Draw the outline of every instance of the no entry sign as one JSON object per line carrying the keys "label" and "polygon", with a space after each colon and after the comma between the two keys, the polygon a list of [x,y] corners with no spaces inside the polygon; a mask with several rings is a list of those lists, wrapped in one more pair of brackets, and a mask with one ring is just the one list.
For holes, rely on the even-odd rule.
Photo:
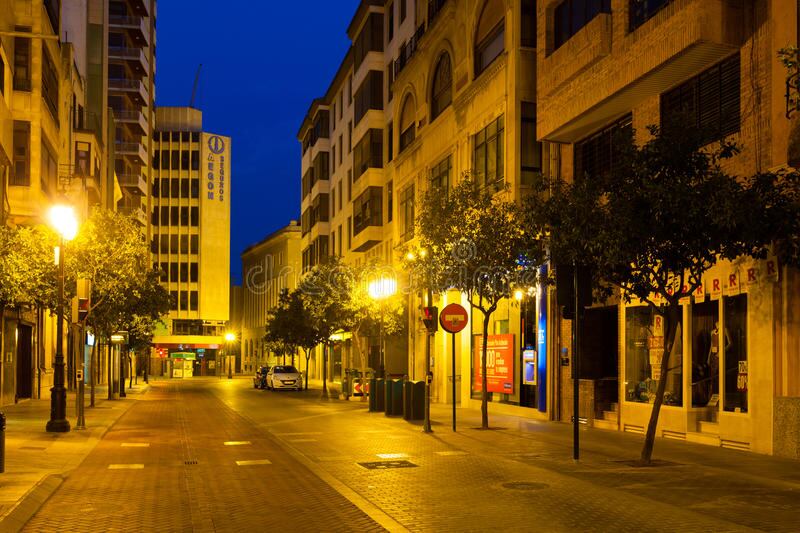
{"label": "no entry sign", "polygon": [[444,308],[440,313],[440,324],[445,331],[455,334],[463,330],[466,326],[468,322],[468,318],[467,311],[460,305],[455,303],[451,303]]}

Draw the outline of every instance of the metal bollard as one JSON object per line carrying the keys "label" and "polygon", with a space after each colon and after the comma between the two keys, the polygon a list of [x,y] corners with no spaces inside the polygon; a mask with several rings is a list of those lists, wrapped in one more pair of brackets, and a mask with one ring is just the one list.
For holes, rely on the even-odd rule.
{"label": "metal bollard", "polygon": [[5,439],[6,421],[6,417],[4,413],[0,412],[0,473],[5,473]]}

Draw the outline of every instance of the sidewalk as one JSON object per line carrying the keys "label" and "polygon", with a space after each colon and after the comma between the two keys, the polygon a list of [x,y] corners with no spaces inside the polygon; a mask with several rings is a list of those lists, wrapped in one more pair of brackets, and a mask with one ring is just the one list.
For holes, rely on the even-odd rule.
{"label": "sidewalk", "polygon": [[0,410],[5,413],[7,421],[5,436],[5,473],[0,473],[0,531],[17,531],[60,485],[73,469],[77,467],[91,451],[107,431],[149,387],[140,380],[139,384],[125,390],[128,397],[118,400],[107,400],[107,387],[96,387],[96,406],[90,409],[88,386],[85,392],[85,419],[87,430],[75,430],[76,416],[75,393],[69,392],[67,396],[67,418],[72,426],[69,433],[47,433],[45,427],[50,415],[50,405],[49,390],[47,399],[24,400],[18,404],[3,406]]}

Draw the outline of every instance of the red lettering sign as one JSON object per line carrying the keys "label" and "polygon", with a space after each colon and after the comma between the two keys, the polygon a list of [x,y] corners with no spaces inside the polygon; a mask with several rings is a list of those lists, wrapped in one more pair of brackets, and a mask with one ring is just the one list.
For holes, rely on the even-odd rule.
{"label": "red lettering sign", "polygon": [[737,274],[730,274],[729,279],[729,287],[734,289],[737,285]]}
{"label": "red lettering sign", "polygon": [[754,268],[750,268],[747,270],[748,282],[748,283],[755,282],[756,282],[757,278],[756,277],[756,269]]}
{"label": "red lettering sign", "polygon": [[[515,343],[513,334],[503,334],[501,335],[489,335],[487,345],[487,391],[492,392],[514,394],[514,349]],[[473,391],[478,392],[482,390],[482,368],[481,364],[482,342],[482,335],[476,335],[474,343],[473,370]]]}

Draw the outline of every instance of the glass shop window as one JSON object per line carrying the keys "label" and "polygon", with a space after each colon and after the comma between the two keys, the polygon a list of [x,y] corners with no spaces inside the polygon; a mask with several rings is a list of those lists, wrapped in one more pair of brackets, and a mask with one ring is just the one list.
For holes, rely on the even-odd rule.
{"label": "glass shop window", "polygon": [[725,362],[723,375],[724,397],[724,410],[728,411],[745,413],[748,409],[748,364],[747,341],[747,294],[725,297],[723,301],[724,313],[724,331],[719,333],[719,341]]}

